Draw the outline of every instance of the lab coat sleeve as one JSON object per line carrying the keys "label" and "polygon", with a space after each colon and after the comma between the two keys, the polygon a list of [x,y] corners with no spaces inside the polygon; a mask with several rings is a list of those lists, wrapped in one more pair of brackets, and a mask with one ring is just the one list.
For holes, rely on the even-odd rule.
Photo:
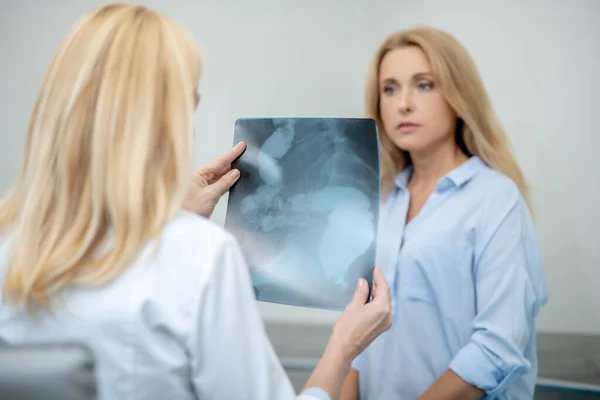
{"label": "lab coat sleeve", "polygon": [[[227,238],[215,254],[214,265],[210,266],[210,271],[202,282],[194,318],[195,322],[194,332],[190,335],[188,344],[191,360],[191,371],[194,388],[199,399],[285,400],[298,398],[267,336],[257,305],[250,279],[250,274],[237,242],[229,235]],[[330,400],[327,393],[317,388],[310,388],[297,399],[308,400]]]}
{"label": "lab coat sleeve", "polygon": [[476,264],[475,273],[478,312],[473,322],[473,329],[470,342],[458,352],[451,363],[450,368],[465,381],[482,389],[486,394],[485,398],[494,398],[502,393],[514,378],[525,373],[532,367],[525,356],[526,346],[533,333],[538,300],[530,272],[537,270],[527,263],[537,262],[528,258],[526,244],[534,242],[526,228],[527,220],[523,209],[524,205],[520,202],[509,211],[491,237]]}

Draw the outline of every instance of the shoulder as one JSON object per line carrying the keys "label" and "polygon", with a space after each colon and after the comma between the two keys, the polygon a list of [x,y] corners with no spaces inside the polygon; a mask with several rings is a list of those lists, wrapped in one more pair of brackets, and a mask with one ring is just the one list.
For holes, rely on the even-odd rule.
{"label": "shoulder", "polygon": [[[214,222],[186,211],[180,211],[165,224],[157,242],[148,242],[139,260],[141,269],[135,278],[141,278],[136,285],[146,289],[149,309],[162,310],[158,313],[169,321],[178,316],[185,320],[196,317],[204,312],[208,306],[204,303],[207,296],[212,296],[216,293],[235,292],[237,282],[230,277],[245,277],[246,264],[236,239],[222,227]],[[187,323],[187,330],[194,326]]]}
{"label": "shoulder", "polygon": [[477,227],[477,230],[485,236],[493,235],[502,224],[511,224],[516,232],[532,232],[533,220],[529,207],[517,184],[505,174],[486,165],[472,180],[466,189],[470,198],[469,202],[471,210],[470,215]]}
{"label": "shoulder", "polygon": [[476,194],[476,203],[472,215],[476,231],[480,237],[481,250],[486,247],[493,238],[505,242],[506,244],[517,241],[529,251],[538,252],[534,220],[530,209],[517,184],[502,172],[486,167],[473,179],[473,190]]}
{"label": "shoulder", "polygon": [[518,214],[523,218],[530,218],[529,208],[521,191],[517,184],[509,177],[505,174],[486,165],[478,173],[467,186],[466,191],[472,200],[471,204],[478,212],[475,214],[485,220],[483,222],[487,224],[499,223],[510,214]]}
{"label": "shoulder", "polygon": [[[151,253],[157,278],[176,281],[183,286],[192,286],[197,288],[208,281],[212,280],[211,276],[223,266],[225,260],[231,257],[231,253],[240,254],[239,246],[235,237],[218,224],[205,218],[186,211],[180,211],[170,219],[163,229],[155,252]],[[152,243],[149,243],[148,251],[152,251]]]}
{"label": "shoulder", "polygon": [[503,202],[512,205],[514,205],[523,199],[517,184],[513,180],[503,173],[499,171],[486,166],[485,166],[474,179],[474,183],[478,192],[482,195],[482,200],[493,201],[496,203],[501,203]]}
{"label": "shoulder", "polygon": [[201,256],[202,260],[219,258],[226,250],[238,249],[238,243],[236,238],[221,226],[210,220],[187,211],[181,210],[166,224],[161,235],[161,241],[160,246],[170,254],[175,256],[179,255],[182,257],[191,256],[194,260]]}
{"label": "shoulder", "polygon": [[182,249],[196,250],[201,249],[205,252],[218,249],[222,247],[236,243],[235,238],[221,226],[212,221],[185,210],[181,210],[166,224],[161,235],[161,242],[168,246],[173,246]]}

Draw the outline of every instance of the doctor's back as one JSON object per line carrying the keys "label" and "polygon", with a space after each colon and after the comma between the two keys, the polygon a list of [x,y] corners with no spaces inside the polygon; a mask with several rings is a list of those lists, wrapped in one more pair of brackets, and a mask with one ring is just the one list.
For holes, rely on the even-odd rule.
{"label": "doctor's back", "polygon": [[167,18],[137,5],[114,4],[95,9],[81,18],[56,51],[39,92],[29,123],[22,167],[16,182],[0,201],[0,338],[9,344],[83,342],[95,353],[100,399],[282,399],[297,397],[267,338],[254,297],[247,268],[236,241],[220,227],[193,213],[181,210],[192,180],[194,139],[194,113],[199,97],[196,90],[201,74],[201,57],[188,33]]}
{"label": "doctor's back", "polygon": [[[211,388],[220,388],[222,398],[295,398],[285,374],[268,342],[257,311],[245,266],[236,242],[230,235],[209,221],[186,211],[182,211],[170,220],[162,232],[156,248],[152,241],[145,245],[121,277],[106,285],[95,288],[71,288],[64,290],[51,310],[41,310],[32,315],[23,309],[17,309],[4,302],[0,303],[0,338],[10,344],[82,342],[90,346],[96,359],[98,388],[101,399],[202,399],[217,398]],[[0,282],[3,286],[11,240],[5,237],[0,245]]]}

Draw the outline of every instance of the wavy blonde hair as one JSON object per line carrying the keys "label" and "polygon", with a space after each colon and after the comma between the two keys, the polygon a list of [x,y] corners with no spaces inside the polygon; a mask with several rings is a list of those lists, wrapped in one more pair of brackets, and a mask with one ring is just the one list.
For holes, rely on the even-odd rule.
{"label": "wavy blonde hair", "polygon": [[78,22],[59,46],[47,71],[30,119],[23,162],[18,180],[0,203],[0,226],[3,236],[11,235],[11,246],[3,288],[3,299],[28,308],[50,306],[50,299],[67,286],[100,285],[119,276],[149,239],[157,239],[165,223],[181,206],[191,178],[192,165],[194,96],[201,72],[201,57],[191,37],[181,28],[164,16],[138,5],[111,4],[91,11]]}
{"label": "wavy blonde hair", "polygon": [[388,193],[397,174],[411,163],[409,154],[395,146],[385,133],[380,112],[380,94],[379,75],[380,65],[384,57],[390,51],[405,46],[417,46],[425,53],[431,65],[437,86],[446,100],[456,113],[458,120],[456,136],[460,146],[465,148],[470,154],[479,156],[489,166],[503,173],[515,182],[528,205],[531,209],[528,185],[514,156],[507,136],[495,113],[475,63],[465,48],[450,34],[430,27],[420,26],[409,30],[395,32],[388,36],[378,49],[372,61],[368,75],[366,89],[366,115],[377,122],[380,134],[383,193]]}

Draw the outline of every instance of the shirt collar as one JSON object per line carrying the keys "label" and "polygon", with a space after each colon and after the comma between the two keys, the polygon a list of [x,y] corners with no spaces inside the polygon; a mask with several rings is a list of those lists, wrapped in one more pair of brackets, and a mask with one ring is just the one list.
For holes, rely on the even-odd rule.
{"label": "shirt collar", "polygon": [[[445,187],[459,187],[466,183],[479,173],[479,172],[488,166],[477,156],[472,156],[465,162],[444,176],[438,183],[438,188]],[[413,167],[411,164],[396,176],[395,183],[397,187],[405,190],[413,171]]]}

